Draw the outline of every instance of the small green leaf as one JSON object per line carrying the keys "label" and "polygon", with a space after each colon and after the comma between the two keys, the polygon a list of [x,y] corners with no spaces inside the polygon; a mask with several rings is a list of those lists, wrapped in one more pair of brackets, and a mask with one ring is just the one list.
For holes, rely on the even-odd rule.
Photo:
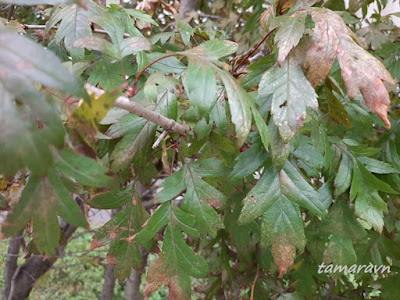
{"label": "small green leaf", "polygon": [[335,189],[335,196],[338,196],[344,192],[350,187],[352,175],[352,170],[353,164],[351,160],[347,155],[343,154],[342,155],[342,159],[337,173],[334,181]]}
{"label": "small green leaf", "polygon": [[236,163],[232,172],[230,175],[231,178],[242,178],[254,173],[258,169],[259,169],[264,162],[265,162],[269,155],[265,150],[265,149],[260,142],[255,142],[252,147],[245,151],[239,154],[236,158]]}
{"label": "small green leaf", "polygon": [[338,236],[351,239],[360,241],[364,239],[367,235],[365,230],[362,226],[356,219],[353,213],[350,209],[347,203],[343,200],[340,200],[335,203],[327,216],[323,220],[319,228],[319,233],[329,236],[332,234]]}
{"label": "small green leaf", "polygon": [[89,158],[84,157],[77,154],[71,150],[65,149],[59,155],[55,165],[56,169],[65,175],[71,177],[75,179],[82,184],[89,186],[98,187],[105,187],[109,186],[112,182],[112,178],[106,175],[107,169],[103,167],[98,164],[93,160]]}
{"label": "small green leaf", "polygon": [[251,110],[253,114],[254,119],[260,135],[262,143],[263,143],[264,147],[267,151],[270,143],[270,135],[268,127],[266,123],[261,115],[253,103],[251,103]]}
{"label": "small green leaf", "polygon": [[146,223],[142,226],[144,227],[135,237],[135,241],[140,244],[144,244],[150,240],[156,235],[158,231],[170,222],[170,203],[164,203],[154,212],[150,219],[146,221]]}
{"label": "small green leaf", "polygon": [[184,168],[181,169],[165,179],[161,185],[164,188],[158,193],[157,197],[157,201],[161,202],[165,202],[170,200],[177,196],[186,186],[184,180],[183,182],[184,174]]}
{"label": "small green leaf", "polygon": [[64,39],[64,45],[74,58],[81,59],[84,57],[84,49],[74,48],[74,43],[78,40],[92,35],[91,22],[95,16],[104,13],[104,12],[99,5],[92,1],[85,1],[85,6],[76,4],[68,5],[52,15],[46,25],[47,32],[59,22],[61,22],[56,33],[56,39],[59,44]]}
{"label": "small green leaf", "polygon": [[326,82],[325,87],[325,91],[327,99],[329,116],[334,120],[340,124],[341,124],[347,128],[351,128],[352,126],[351,122],[350,121],[350,117],[342,103],[339,101],[329,88]]}

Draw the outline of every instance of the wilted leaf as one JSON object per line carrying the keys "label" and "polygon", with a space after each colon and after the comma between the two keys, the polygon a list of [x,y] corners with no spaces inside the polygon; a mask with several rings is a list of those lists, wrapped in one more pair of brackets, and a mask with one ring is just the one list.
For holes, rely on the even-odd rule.
{"label": "wilted leaf", "polygon": [[387,111],[390,105],[390,101],[388,93],[382,81],[394,85],[394,82],[390,75],[381,62],[360,47],[355,41],[353,34],[340,17],[332,11],[325,9],[313,9],[311,13],[315,26],[314,33],[311,42],[311,46],[307,53],[305,66],[308,71],[308,79],[315,88],[328,74],[335,59],[338,59],[341,69],[341,73],[350,99],[354,99],[359,91],[361,92],[367,105],[373,113],[376,113],[384,122],[386,127],[390,128],[390,123],[387,117]]}

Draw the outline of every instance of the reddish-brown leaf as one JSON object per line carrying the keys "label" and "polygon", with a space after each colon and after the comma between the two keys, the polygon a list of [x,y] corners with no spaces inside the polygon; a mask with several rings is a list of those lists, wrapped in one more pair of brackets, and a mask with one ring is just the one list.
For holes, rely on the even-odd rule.
{"label": "reddish-brown leaf", "polygon": [[[146,280],[147,283],[144,289],[145,299],[148,299],[148,295],[157,290],[160,286],[164,285],[169,288],[169,293],[168,300],[183,300],[190,299],[190,282],[181,282],[186,279],[182,278],[180,279],[177,273],[173,274],[176,269],[170,266],[165,262],[166,258],[161,255],[149,268]],[[187,283],[189,283],[189,289],[187,289]]]}
{"label": "reddish-brown leaf", "polygon": [[390,103],[389,95],[383,83],[385,81],[394,86],[394,81],[382,63],[358,45],[352,32],[345,24],[339,15],[327,9],[313,9],[311,13],[315,26],[314,33],[311,41],[311,45],[307,53],[304,67],[309,70],[307,76],[314,88],[325,79],[329,72],[335,59],[338,59],[341,69],[342,76],[350,99],[354,99],[359,91],[361,92],[367,105],[373,113],[376,113],[384,122],[387,128],[390,128],[390,123],[387,117],[387,113]]}
{"label": "reddish-brown leaf", "polygon": [[277,266],[279,271],[279,275],[278,278],[282,278],[283,276],[291,265],[292,265],[294,261],[295,253],[296,248],[285,240],[285,239],[277,241],[272,245],[271,250],[275,263]]}

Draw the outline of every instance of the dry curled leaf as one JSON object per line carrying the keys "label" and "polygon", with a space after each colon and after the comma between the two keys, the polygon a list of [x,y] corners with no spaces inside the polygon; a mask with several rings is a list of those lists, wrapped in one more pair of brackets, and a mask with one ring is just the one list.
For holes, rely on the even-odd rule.
{"label": "dry curled leaf", "polygon": [[393,79],[382,63],[358,45],[352,32],[345,24],[339,15],[327,9],[312,9],[311,14],[316,27],[313,34],[310,47],[307,53],[304,66],[308,71],[307,77],[311,84],[315,87],[325,79],[329,72],[335,60],[337,58],[341,68],[342,77],[346,87],[349,98],[354,100],[359,90],[363,96],[367,106],[383,120],[387,128],[390,128],[390,123],[387,117],[387,112],[390,105],[390,101],[387,89],[383,83],[385,81],[390,84],[395,85]]}

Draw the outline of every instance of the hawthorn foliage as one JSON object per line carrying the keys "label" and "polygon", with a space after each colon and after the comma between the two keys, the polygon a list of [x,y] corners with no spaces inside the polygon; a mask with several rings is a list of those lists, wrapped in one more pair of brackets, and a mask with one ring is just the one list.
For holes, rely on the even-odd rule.
{"label": "hawthorn foliage", "polygon": [[[7,197],[0,196],[1,206],[10,212],[1,227],[2,237],[12,236],[28,224],[32,239],[30,252],[52,257],[61,239],[58,217],[76,226],[87,226],[86,219],[72,199],[71,193],[91,193],[85,204],[95,208],[121,210],[94,235],[91,248],[109,246],[108,263],[115,264],[115,275],[121,282],[128,278],[132,268],[140,270],[144,267],[140,248],[157,254],[157,258],[149,267],[144,292],[147,296],[165,284],[169,290],[169,299],[188,299],[194,295],[207,298],[308,299],[331,295],[354,298],[378,296],[389,299],[398,293],[400,252],[399,244],[400,140],[397,81],[400,75],[400,35],[390,18],[375,14],[372,21],[363,28],[353,13],[361,8],[365,16],[367,3],[352,0],[347,11],[342,1],[218,1],[200,4],[202,11],[212,16],[191,15],[186,21],[179,19],[175,5],[144,0],[139,5],[140,10],[114,5],[106,7],[89,0],[70,1],[54,0],[0,0],[14,5],[48,5],[39,23],[45,22],[45,27],[33,32],[28,26],[0,20],[0,173],[9,178],[22,171],[28,181],[19,200],[11,204]],[[361,273],[353,275],[317,273],[321,262],[338,265],[390,265],[391,273],[379,274]],[[151,209],[144,209],[135,181],[148,186],[161,184]],[[162,18],[155,18],[158,9],[168,13]],[[388,2],[377,0],[381,10]],[[252,61],[256,50],[263,54]]]}

